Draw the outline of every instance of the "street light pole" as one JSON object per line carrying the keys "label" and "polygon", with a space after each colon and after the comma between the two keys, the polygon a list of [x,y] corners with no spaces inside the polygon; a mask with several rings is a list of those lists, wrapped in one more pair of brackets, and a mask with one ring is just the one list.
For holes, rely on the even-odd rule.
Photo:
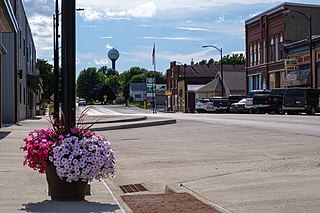
{"label": "street light pole", "polygon": [[310,79],[311,77],[310,83],[310,87],[313,88],[313,65],[312,42],[312,21],[311,14],[309,17],[305,14],[302,12],[295,10],[285,10],[281,13],[285,14],[294,13],[298,13],[305,17],[308,20],[309,24],[309,40],[310,62]]}
{"label": "street light pole", "polygon": [[220,62],[221,78],[221,83],[222,89],[221,96],[224,97],[224,84],[223,71],[222,56],[222,52],[223,54],[222,48],[219,48],[213,45],[203,45],[202,48],[207,48],[209,47],[217,49],[220,53]]}
{"label": "street light pole", "polygon": [[75,52],[76,46],[76,34],[75,29],[76,25],[75,20],[75,14],[76,10],[75,5],[75,0],[62,0],[62,61],[63,83],[63,95],[62,108],[64,115],[64,126],[68,129],[75,127],[75,95],[76,97],[75,88],[76,66],[76,56]]}
{"label": "street light pole", "polygon": [[59,92],[59,15],[58,0],[56,0],[55,3],[56,3],[55,6],[54,24],[54,114],[53,112],[54,119],[60,120],[59,119],[59,99],[60,101]]}

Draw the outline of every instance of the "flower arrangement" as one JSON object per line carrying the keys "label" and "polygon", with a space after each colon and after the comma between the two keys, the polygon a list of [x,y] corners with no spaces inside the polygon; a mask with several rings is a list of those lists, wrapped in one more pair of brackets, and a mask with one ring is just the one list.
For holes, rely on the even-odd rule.
{"label": "flower arrangement", "polygon": [[[99,180],[111,174],[112,178],[115,174],[114,161],[115,160],[113,152],[107,139],[89,130],[90,127],[83,126],[72,128],[69,130],[62,125],[60,121],[54,121],[50,118],[51,127],[41,129],[32,131],[29,134],[29,138],[24,138],[25,144],[21,149],[26,152],[24,159],[23,164],[26,165],[40,173],[45,173],[45,168],[49,165],[55,165],[57,175],[62,179],[68,182],[77,181],[91,181],[95,179]],[[79,121],[82,120],[87,110],[85,110],[80,116]]]}

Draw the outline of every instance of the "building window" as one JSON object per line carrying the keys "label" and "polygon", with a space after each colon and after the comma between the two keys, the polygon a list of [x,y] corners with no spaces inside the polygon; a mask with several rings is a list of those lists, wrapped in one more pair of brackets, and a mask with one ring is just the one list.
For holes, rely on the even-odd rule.
{"label": "building window", "polygon": [[267,61],[267,56],[266,51],[267,47],[266,49],[266,43],[264,39],[263,44],[263,63],[266,63]]}
{"label": "building window", "polygon": [[279,44],[278,37],[276,37],[275,42],[275,60],[278,60],[279,58],[279,45],[278,47]]}
{"label": "building window", "polygon": [[254,45],[253,52],[253,64],[256,65],[257,63],[257,54],[256,45]]}
{"label": "building window", "polygon": [[280,72],[275,72],[274,75],[275,73],[274,78],[274,84],[275,88],[280,88],[281,82]]}
{"label": "building window", "polygon": [[261,59],[261,49],[260,51],[261,46],[260,48],[260,43],[258,43],[258,47],[257,52],[258,50],[257,55],[257,63],[259,66]]}
{"label": "building window", "polygon": [[21,105],[22,103],[22,87],[20,83],[19,85],[19,95],[20,93],[19,101]]}
{"label": "building window", "polygon": [[135,99],[141,99],[141,94],[135,94]]}
{"label": "building window", "polygon": [[250,51],[249,55],[250,53],[250,58],[249,65],[252,66],[253,64],[253,59],[252,46],[250,46]]}
{"label": "building window", "polygon": [[280,36],[279,47],[279,55],[278,53],[279,59],[283,59],[283,50],[282,52],[283,48],[283,38],[284,37]]}
{"label": "building window", "polygon": [[26,103],[26,90],[24,86],[24,92],[23,90],[24,98],[24,106]]}
{"label": "building window", "polygon": [[275,47],[274,40],[272,37],[270,45],[270,61],[275,61]]}

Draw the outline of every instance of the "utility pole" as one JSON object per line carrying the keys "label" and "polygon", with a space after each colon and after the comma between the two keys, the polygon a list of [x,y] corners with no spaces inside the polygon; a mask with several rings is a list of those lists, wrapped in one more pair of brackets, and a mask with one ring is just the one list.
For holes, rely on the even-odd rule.
{"label": "utility pole", "polygon": [[62,105],[62,110],[64,114],[64,126],[68,129],[75,127],[75,116],[76,118],[75,109],[76,106],[75,101],[76,92],[75,94],[76,61],[75,59],[76,57],[75,53],[76,43],[76,31],[75,14],[76,10],[75,5],[75,0],[62,0],[62,74],[62,92],[63,96]]}

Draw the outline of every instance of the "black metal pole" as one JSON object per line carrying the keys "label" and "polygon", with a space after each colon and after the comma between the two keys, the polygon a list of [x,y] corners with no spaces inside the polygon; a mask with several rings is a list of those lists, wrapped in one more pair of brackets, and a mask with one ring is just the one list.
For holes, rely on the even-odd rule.
{"label": "black metal pole", "polygon": [[75,88],[75,83],[76,57],[75,53],[76,41],[76,35],[75,29],[76,25],[75,20],[75,10],[76,12],[75,4],[75,0],[62,0],[62,60],[63,82],[63,93],[62,110],[64,114],[64,126],[68,129],[75,127],[75,95],[76,97]]}
{"label": "black metal pole", "polygon": [[309,31],[310,41],[309,45],[311,46],[309,46],[310,50],[310,79],[311,77],[310,87],[313,88],[313,63],[312,48],[312,25],[311,14],[308,20],[309,20]]}
{"label": "black metal pole", "polygon": [[59,94],[59,17],[58,0],[56,0],[54,20],[54,115],[53,113],[54,119],[60,120],[59,119],[59,103],[60,99]]}

